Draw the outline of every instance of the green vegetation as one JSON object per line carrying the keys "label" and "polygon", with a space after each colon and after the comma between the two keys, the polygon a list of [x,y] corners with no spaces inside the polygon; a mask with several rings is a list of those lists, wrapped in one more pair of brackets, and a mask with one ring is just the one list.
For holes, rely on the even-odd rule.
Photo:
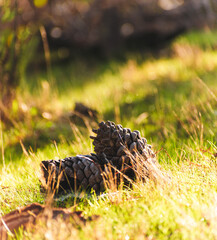
{"label": "green vegetation", "polygon": [[52,73],[53,77],[49,82],[45,72],[39,72],[29,71],[22,80],[17,90],[16,97],[9,112],[11,126],[7,126],[2,122],[0,126],[1,155],[0,186],[0,214],[4,214],[18,207],[34,202],[44,203],[46,199],[45,194],[41,193],[39,180],[40,172],[39,164],[41,160],[61,158],[68,156],[93,152],[89,137],[93,123],[74,125],[68,119],[68,115],[73,109],[75,102],[81,102],[95,109],[99,112],[101,120],[111,120],[133,129],[138,129],[153,147],[156,152],[159,163],[172,179],[168,184],[155,184],[151,181],[144,184],[138,182],[129,190],[124,189],[108,190],[106,195],[98,197],[93,194],[82,198],[72,195],[63,201],[55,200],[53,205],[72,207],[77,210],[83,210],[85,216],[100,215],[99,219],[79,228],[73,228],[62,222],[58,224],[58,230],[54,221],[40,227],[33,233],[23,233],[27,239],[159,239],[217,239],[216,223],[217,189],[216,159],[217,153],[216,143],[217,139],[217,55],[215,48],[216,32],[201,33],[195,32],[181,37],[174,42],[166,54],[157,57],[128,53],[123,61],[114,60],[104,61],[78,59],[64,65],[52,66]]}

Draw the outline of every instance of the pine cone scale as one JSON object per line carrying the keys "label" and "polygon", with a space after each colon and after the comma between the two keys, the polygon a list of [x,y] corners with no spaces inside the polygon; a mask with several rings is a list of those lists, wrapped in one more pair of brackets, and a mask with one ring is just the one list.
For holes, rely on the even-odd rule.
{"label": "pine cone scale", "polygon": [[71,168],[67,167],[66,166],[65,170],[64,170],[66,175],[70,178],[74,178],[74,172]]}
{"label": "pine cone scale", "polygon": [[90,167],[85,167],[84,172],[86,177],[89,178],[92,172],[91,171],[89,168]]}

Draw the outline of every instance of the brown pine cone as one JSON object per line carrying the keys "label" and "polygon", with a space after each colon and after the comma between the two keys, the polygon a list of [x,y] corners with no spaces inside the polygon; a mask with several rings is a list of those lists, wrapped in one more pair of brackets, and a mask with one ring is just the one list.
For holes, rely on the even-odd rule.
{"label": "brown pine cone", "polygon": [[78,155],[74,157],[69,157],[64,159],[58,160],[54,160],[42,161],[41,166],[44,178],[42,182],[44,188],[59,191],[66,190],[77,191],[94,189],[97,192],[104,191],[104,187],[103,180],[101,174],[101,169],[98,163],[98,159],[96,155],[92,154],[93,155]]}
{"label": "brown pine cone", "polygon": [[[147,145],[147,140],[141,136],[139,131],[132,131],[128,128],[124,128],[120,125],[116,125],[112,122],[109,121],[105,122],[101,122],[98,129],[92,131],[98,135],[90,137],[95,140],[93,142],[94,150],[98,156],[104,155],[109,162],[113,164],[116,168],[120,170],[124,164],[129,165],[131,161],[132,157],[135,157],[137,153],[146,159],[152,159],[153,162],[155,162],[155,154],[151,149],[151,145]],[[102,158],[98,157],[99,161]]]}

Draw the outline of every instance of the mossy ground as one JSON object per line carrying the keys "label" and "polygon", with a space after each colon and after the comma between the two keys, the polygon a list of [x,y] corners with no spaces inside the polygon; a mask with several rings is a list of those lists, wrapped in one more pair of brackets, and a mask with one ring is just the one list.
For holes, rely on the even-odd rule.
{"label": "mossy ground", "polygon": [[82,198],[72,195],[62,203],[61,200],[54,201],[54,205],[71,207],[75,209],[84,211],[84,216],[101,215],[98,220],[77,228],[70,227],[61,222],[57,232],[56,223],[49,222],[46,227],[40,226],[35,233],[21,233],[20,240],[24,237],[31,239],[163,239],[216,239],[217,201],[216,147],[217,133],[217,70],[216,32],[196,32],[188,34],[177,39],[166,53],[154,57],[147,54],[125,53],[125,60],[110,60],[102,61],[90,59],[78,59],[61,66],[52,66],[52,79],[48,80],[46,72],[31,72],[24,76],[17,92],[17,98],[13,103],[10,113],[12,121],[10,128],[1,123],[1,151],[0,190],[0,214],[4,214],[18,207],[34,202],[45,203],[46,195],[40,192],[40,161],[46,159],[53,159],[93,152],[93,147],[89,137],[92,125],[82,123],[74,126],[68,119],[68,115],[73,109],[75,102],[79,101],[97,110],[100,115],[100,120],[112,120],[134,130],[138,129],[153,147],[161,166],[171,177],[170,184],[155,184],[151,181],[144,184],[136,183],[132,190],[118,189],[114,192],[108,191],[107,195],[100,197],[93,195]]}

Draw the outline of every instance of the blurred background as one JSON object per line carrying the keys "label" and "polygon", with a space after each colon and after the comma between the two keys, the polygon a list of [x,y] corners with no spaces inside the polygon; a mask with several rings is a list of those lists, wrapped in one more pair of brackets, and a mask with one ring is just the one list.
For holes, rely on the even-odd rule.
{"label": "blurred background", "polygon": [[[190,114],[198,109],[193,107],[199,104],[201,109],[207,110],[207,98],[205,104],[198,102],[210,94],[206,92],[201,93],[204,86],[195,79],[204,77],[210,86],[215,86],[215,69],[217,65],[217,57],[215,53],[217,44],[216,22],[217,0],[82,0],[78,1],[68,0],[0,0],[0,107],[2,151],[10,157],[21,150],[20,146],[35,149],[53,141],[72,141],[78,133],[77,126],[90,129],[103,119],[116,121],[128,126],[140,128],[146,136],[158,142],[164,142],[168,136],[186,137],[186,132],[181,130],[179,118],[181,116],[183,122],[188,122]],[[194,99],[194,106],[189,106],[188,97]],[[186,102],[185,109],[187,114],[182,112],[181,108]],[[195,99],[200,91],[200,99]],[[174,110],[178,116],[171,114]],[[207,134],[212,131],[208,129]]]}

